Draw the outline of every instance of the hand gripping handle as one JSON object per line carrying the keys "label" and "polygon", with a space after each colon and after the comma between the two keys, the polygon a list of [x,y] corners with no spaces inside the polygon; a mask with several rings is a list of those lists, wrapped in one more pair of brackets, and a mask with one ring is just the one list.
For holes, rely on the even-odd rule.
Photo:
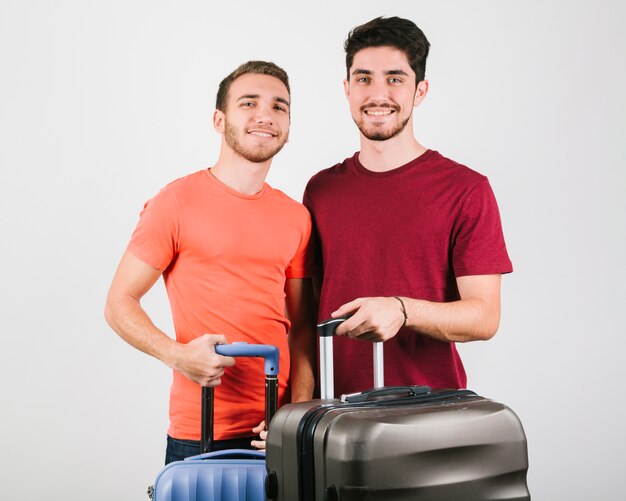
{"label": "hand gripping handle", "polygon": [[[265,389],[265,421],[267,427],[277,410],[278,392],[279,352],[278,348],[272,345],[261,345],[242,342],[238,343],[215,345],[215,352],[221,356],[244,357],[264,357]],[[207,453],[211,451],[213,440],[214,418],[213,420],[214,387],[202,387],[201,427],[201,453]]]}
{"label": "hand gripping handle", "polygon": [[[333,318],[322,321],[317,326],[320,339],[320,395],[322,399],[330,399],[334,398],[334,379],[333,342],[332,338],[338,325],[348,319],[352,315],[347,315],[341,317]],[[374,387],[379,388],[384,386],[384,369],[383,346],[382,342],[374,342],[373,347]]]}
{"label": "hand gripping handle", "polygon": [[277,347],[270,345],[250,344],[243,342],[236,342],[238,343],[215,345],[215,352],[223,356],[240,357],[263,357],[265,362],[264,367],[264,372],[266,376],[277,376],[279,372],[279,351]]}

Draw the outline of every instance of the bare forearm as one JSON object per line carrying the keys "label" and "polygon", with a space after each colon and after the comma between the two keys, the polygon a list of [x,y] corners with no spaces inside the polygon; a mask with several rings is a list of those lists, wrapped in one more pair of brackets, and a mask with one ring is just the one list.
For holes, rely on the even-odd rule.
{"label": "bare forearm", "polygon": [[106,304],[105,317],[108,323],[119,336],[135,348],[160,360],[170,367],[174,367],[174,353],[178,343],[155,326],[137,300],[131,297],[109,297]]}
{"label": "bare forearm", "polygon": [[312,325],[295,330],[291,329],[289,335],[290,358],[291,358],[290,366],[291,398],[292,402],[306,401],[312,398],[315,381],[315,356],[316,352],[315,343],[315,333]]}
{"label": "bare forearm", "polygon": [[218,384],[226,366],[234,365],[234,359],[216,354],[213,345],[227,342],[226,338],[219,334],[204,334],[184,344],[170,338],[155,326],[140,305],[140,300],[156,281],[161,274],[159,270],[140,260],[128,251],[122,257],[108,295],[105,308],[105,317],[110,326],[127,342],[141,351],[155,357],[182,374],[190,380],[203,386],[214,386]]}
{"label": "bare forearm", "polygon": [[344,304],[330,315],[336,317],[351,314],[350,318],[337,327],[336,334],[372,341],[387,341],[396,335],[405,322],[405,316],[400,302],[404,303],[406,311],[406,325],[415,331],[443,341],[460,342],[489,339],[495,335],[500,321],[500,274],[465,276],[456,279],[461,300],[445,303],[441,303],[404,297],[382,297],[367,297],[359,298]]}
{"label": "bare forearm", "polygon": [[448,303],[439,303],[402,297],[407,313],[407,326],[414,330],[443,341],[456,342],[464,342],[478,340],[487,340],[494,336],[498,328],[500,316],[499,304],[495,305],[481,298],[470,298]]}

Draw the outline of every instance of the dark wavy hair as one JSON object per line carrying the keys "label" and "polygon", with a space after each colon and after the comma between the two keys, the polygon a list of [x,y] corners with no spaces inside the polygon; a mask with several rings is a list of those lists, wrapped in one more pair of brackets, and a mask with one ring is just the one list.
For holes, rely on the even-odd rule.
{"label": "dark wavy hair", "polygon": [[410,66],[416,75],[416,82],[424,81],[426,62],[429,51],[430,44],[422,31],[412,21],[397,17],[378,17],[351,30],[345,42],[347,78],[351,79],[349,73],[355,54],[361,50],[371,47],[389,46],[404,51]]}
{"label": "dark wavy hair", "polygon": [[239,77],[245,74],[252,73],[272,76],[280,80],[285,86],[290,96],[290,87],[287,72],[272,62],[260,61],[249,61],[244,63],[223,79],[219,85],[216,100],[216,109],[225,112],[228,94],[232,82]]}

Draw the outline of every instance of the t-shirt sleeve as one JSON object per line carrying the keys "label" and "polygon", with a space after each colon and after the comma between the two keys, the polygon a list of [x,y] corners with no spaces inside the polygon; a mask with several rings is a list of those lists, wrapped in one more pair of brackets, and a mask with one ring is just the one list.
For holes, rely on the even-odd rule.
{"label": "t-shirt sleeve", "polygon": [[311,218],[307,209],[302,224],[302,237],[296,253],[290,262],[286,270],[286,278],[308,278],[313,276],[313,253],[311,235],[312,229]]}
{"label": "t-shirt sleeve", "polygon": [[141,213],[139,222],[132,235],[127,250],[144,262],[162,271],[168,267],[178,252],[179,232],[179,212],[175,197],[167,189],[163,189],[153,198],[146,203]]}
{"label": "t-shirt sleeve", "polygon": [[500,274],[513,272],[513,268],[509,258],[503,234],[500,216],[496,200],[488,180],[486,178],[470,190],[463,203],[454,232],[453,256],[452,256],[454,271],[456,277],[471,275]]}

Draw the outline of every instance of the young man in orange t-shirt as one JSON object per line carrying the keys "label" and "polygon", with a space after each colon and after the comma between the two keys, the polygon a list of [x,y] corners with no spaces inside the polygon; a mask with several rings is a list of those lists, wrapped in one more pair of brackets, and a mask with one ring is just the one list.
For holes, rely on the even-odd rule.
{"label": "young man in orange t-shirt", "polygon": [[[212,125],[222,136],[220,155],[215,165],[170,183],[146,204],[113,280],[106,304],[105,317],[113,329],[132,346],[157,358],[173,369],[166,464],[200,452],[201,386],[220,386],[215,393],[215,449],[263,447],[264,386],[261,360],[244,358],[236,360],[215,354],[215,344],[242,341],[277,345],[280,351],[279,403],[311,399],[314,383],[315,334],[311,308],[310,216],[304,207],[264,182],[273,157],[287,142],[290,123],[290,93],[287,74],[273,63],[254,61],[243,64],[220,83]],[[140,299],[153,285],[162,274],[172,309],[176,340],[157,328],[140,305]]]}

